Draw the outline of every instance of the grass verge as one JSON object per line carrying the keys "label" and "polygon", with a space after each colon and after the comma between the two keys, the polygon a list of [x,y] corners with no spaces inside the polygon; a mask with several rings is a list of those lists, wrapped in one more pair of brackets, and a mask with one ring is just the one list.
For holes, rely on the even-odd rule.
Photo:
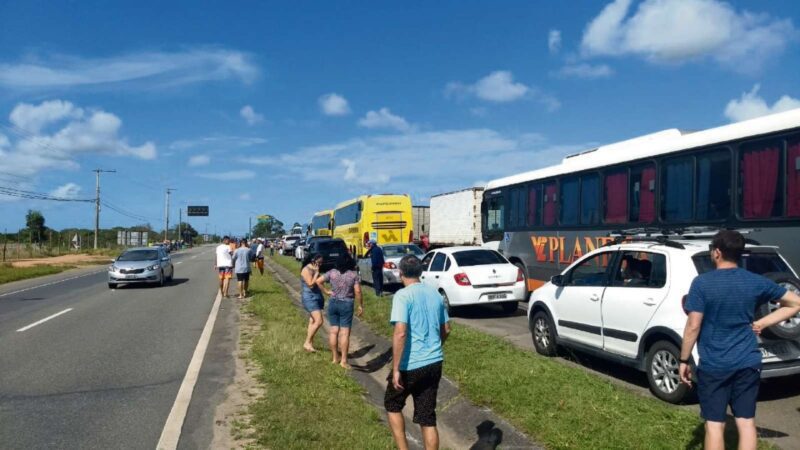
{"label": "grass verge", "polygon": [[72,268],[74,266],[51,266],[43,265],[27,267],[14,267],[10,264],[0,264],[0,284],[26,279],[34,278],[42,276],[56,274]]}
{"label": "grass verge", "polygon": [[[301,347],[306,334],[307,318],[290,302],[286,289],[267,273],[264,277],[256,276],[252,278],[251,289],[253,297],[246,309],[262,321],[262,331],[254,338],[250,356],[262,367],[258,378],[267,393],[249,407],[252,417],[250,426],[259,445],[268,448],[328,448],[332,449],[369,448],[392,448],[393,442],[388,427],[383,423],[376,408],[367,403],[362,387],[337,365],[330,364],[327,353],[307,354]],[[321,341],[316,343],[316,348],[324,348]]]}
{"label": "grass verge", "polygon": [[[457,383],[462,394],[476,404],[490,408],[546,447],[557,449],[610,448],[652,449],[703,448],[703,423],[695,412],[671,406],[653,398],[647,398],[617,386],[580,368],[571,367],[516,347],[504,340],[456,323],[445,347],[445,375]],[[376,332],[388,337],[392,332],[389,324],[390,300],[376,298],[370,290],[365,290],[365,314],[363,320]],[[300,265],[291,258],[275,256],[274,261],[299,276]],[[736,448],[735,435],[727,443],[730,448]],[[772,448],[768,443],[761,441],[758,448]]]}

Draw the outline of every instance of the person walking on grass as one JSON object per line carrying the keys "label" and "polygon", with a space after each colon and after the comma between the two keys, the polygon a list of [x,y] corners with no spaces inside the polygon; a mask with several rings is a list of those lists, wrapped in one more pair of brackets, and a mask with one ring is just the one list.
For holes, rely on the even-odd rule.
{"label": "person walking on grass", "polygon": [[359,277],[355,270],[355,262],[348,254],[337,258],[336,267],[317,279],[317,284],[322,290],[326,282],[331,285],[331,289],[325,293],[329,296],[329,303],[327,312],[329,324],[329,345],[332,355],[332,363],[338,363],[345,369],[351,368],[347,361],[349,352],[350,332],[352,325],[355,303],[358,303],[356,315],[362,317],[364,306]]}
{"label": "person walking on grass", "polygon": [[274,241],[270,241],[268,244],[269,248],[270,257],[274,257],[275,245]]}
{"label": "person walking on grass", "polygon": [[264,246],[263,239],[257,239],[257,244],[255,252],[255,259],[256,265],[262,277],[264,274],[264,251],[265,247]]}
{"label": "person walking on grass", "polygon": [[373,284],[373,288],[377,297],[382,296],[383,284],[383,268],[385,261],[383,250],[378,246],[375,240],[368,240],[367,247],[368,250],[364,257],[369,256],[371,260],[371,268]]}
{"label": "person walking on grass", "polygon": [[237,279],[238,293],[238,298],[243,299],[248,296],[249,284],[249,280],[251,273],[250,257],[251,252],[246,239],[241,239],[239,248],[233,253],[234,270]]}
{"label": "person walking on grass", "polygon": [[228,236],[224,236],[221,244],[215,249],[215,268],[218,272],[219,278],[219,287],[221,295],[227,299],[229,296],[229,286],[233,271],[233,266],[232,253],[230,250],[230,239]]}
{"label": "person walking on grass", "polygon": [[388,376],[384,404],[387,411],[392,433],[399,450],[407,450],[408,445],[405,433],[405,422],[402,412],[408,396],[412,396],[414,403],[413,421],[420,425],[426,450],[438,449],[439,443],[436,416],[436,407],[438,388],[442,373],[443,353],[442,347],[450,332],[449,319],[442,296],[435,289],[420,283],[419,278],[423,270],[422,262],[413,254],[402,258],[399,265],[401,280],[404,286],[393,297],[390,321],[394,328],[392,342],[392,370]]}
{"label": "person walking on grass", "polygon": [[303,345],[304,349],[309,352],[317,352],[313,345],[313,339],[323,322],[322,310],[324,309],[324,298],[321,290],[317,283],[322,276],[320,272],[320,268],[323,261],[323,256],[317,253],[313,253],[306,256],[303,261],[303,268],[301,271],[301,294],[302,304],[310,316],[306,339]]}
{"label": "person walking on grass", "polygon": [[[692,386],[691,354],[696,342],[700,358],[696,373],[697,390],[702,416],[705,420],[705,450],[724,450],[724,431],[727,407],[730,406],[739,434],[739,449],[757,449],[757,434],[754,420],[762,365],[762,358],[756,337],[763,329],[791,318],[800,311],[800,296],[763,277],[737,267],[746,245],[744,237],[736,231],[722,230],[714,236],[709,247],[710,256],[717,270],[700,275],[692,282],[685,308],[688,312],[680,358],[679,373],[682,383]],[[754,322],[756,306],[780,299],[780,308]]]}

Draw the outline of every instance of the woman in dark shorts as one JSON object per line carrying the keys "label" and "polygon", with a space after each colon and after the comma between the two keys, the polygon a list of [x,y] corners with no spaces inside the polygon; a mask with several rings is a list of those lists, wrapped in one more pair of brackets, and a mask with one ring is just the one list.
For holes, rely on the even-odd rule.
{"label": "woman in dark shorts", "polygon": [[353,317],[355,301],[358,302],[357,316],[363,315],[363,299],[358,275],[355,270],[355,262],[348,254],[337,259],[336,268],[329,271],[322,277],[318,278],[317,285],[323,289],[325,281],[331,284],[331,289],[326,292],[330,298],[327,312],[329,323],[329,344],[332,354],[332,360],[334,364],[338,363],[345,369],[351,368],[347,361],[349,349],[349,340]]}
{"label": "woman in dark shorts", "polygon": [[302,290],[301,297],[303,306],[310,314],[309,322],[306,341],[304,342],[303,347],[307,352],[315,352],[313,345],[313,338],[323,323],[322,311],[324,307],[324,299],[320,288],[317,283],[323,277],[320,273],[320,267],[323,261],[323,257],[317,253],[307,255],[303,262],[303,268],[301,272],[301,282]]}

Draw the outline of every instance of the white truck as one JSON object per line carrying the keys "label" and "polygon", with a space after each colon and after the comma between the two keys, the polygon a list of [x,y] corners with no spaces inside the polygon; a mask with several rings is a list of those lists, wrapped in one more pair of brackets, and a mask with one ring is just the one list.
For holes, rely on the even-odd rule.
{"label": "white truck", "polygon": [[414,241],[417,242],[421,239],[423,235],[428,235],[430,228],[430,210],[429,206],[412,206],[413,234]]}
{"label": "white truck", "polygon": [[431,248],[482,244],[481,215],[481,205],[484,189],[480,187],[473,187],[467,189],[441,194],[431,197],[430,202],[430,225],[429,242]]}

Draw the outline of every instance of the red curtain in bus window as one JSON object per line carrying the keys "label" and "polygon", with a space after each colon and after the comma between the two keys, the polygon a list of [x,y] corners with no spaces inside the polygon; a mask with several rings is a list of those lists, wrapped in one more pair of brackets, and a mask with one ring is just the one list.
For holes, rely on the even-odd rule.
{"label": "red curtain in bus window", "polygon": [[795,140],[794,142],[790,141],[788,145],[787,152],[787,216],[792,217],[800,217],[800,140]]}
{"label": "red curtain in bus window", "polygon": [[528,194],[528,203],[527,226],[533,226],[538,225],[537,221],[538,217],[538,200],[540,189],[536,186],[530,186]]}
{"label": "red curtain in bus window", "polygon": [[778,173],[780,153],[779,148],[766,148],[766,149],[744,152],[742,160],[742,213],[744,218],[766,218],[771,217],[777,191]]}
{"label": "red curtain in bus window", "polygon": [[627,173],[623,172],[615,174],[608,174],[605,178],[606,204],[605,223],[625,223],[627,220],[627,177]]}
{"label": "red curtain in bus window", "polygon": [[555,183],[545,186],[545,197],[543,207],[543,225],[554,225],[556,221],[556,215],[557,211],[556,206],[556,198],[557,188]]}
{"label": "red curtain in bus window", "polygon": [[642,183],[640,189],[640,208],[639,221],[643,223],[649,223],[654,222],[656,218],[655,197],[655,187],[656,169],[653,167],[649,167],[642,170]]}

